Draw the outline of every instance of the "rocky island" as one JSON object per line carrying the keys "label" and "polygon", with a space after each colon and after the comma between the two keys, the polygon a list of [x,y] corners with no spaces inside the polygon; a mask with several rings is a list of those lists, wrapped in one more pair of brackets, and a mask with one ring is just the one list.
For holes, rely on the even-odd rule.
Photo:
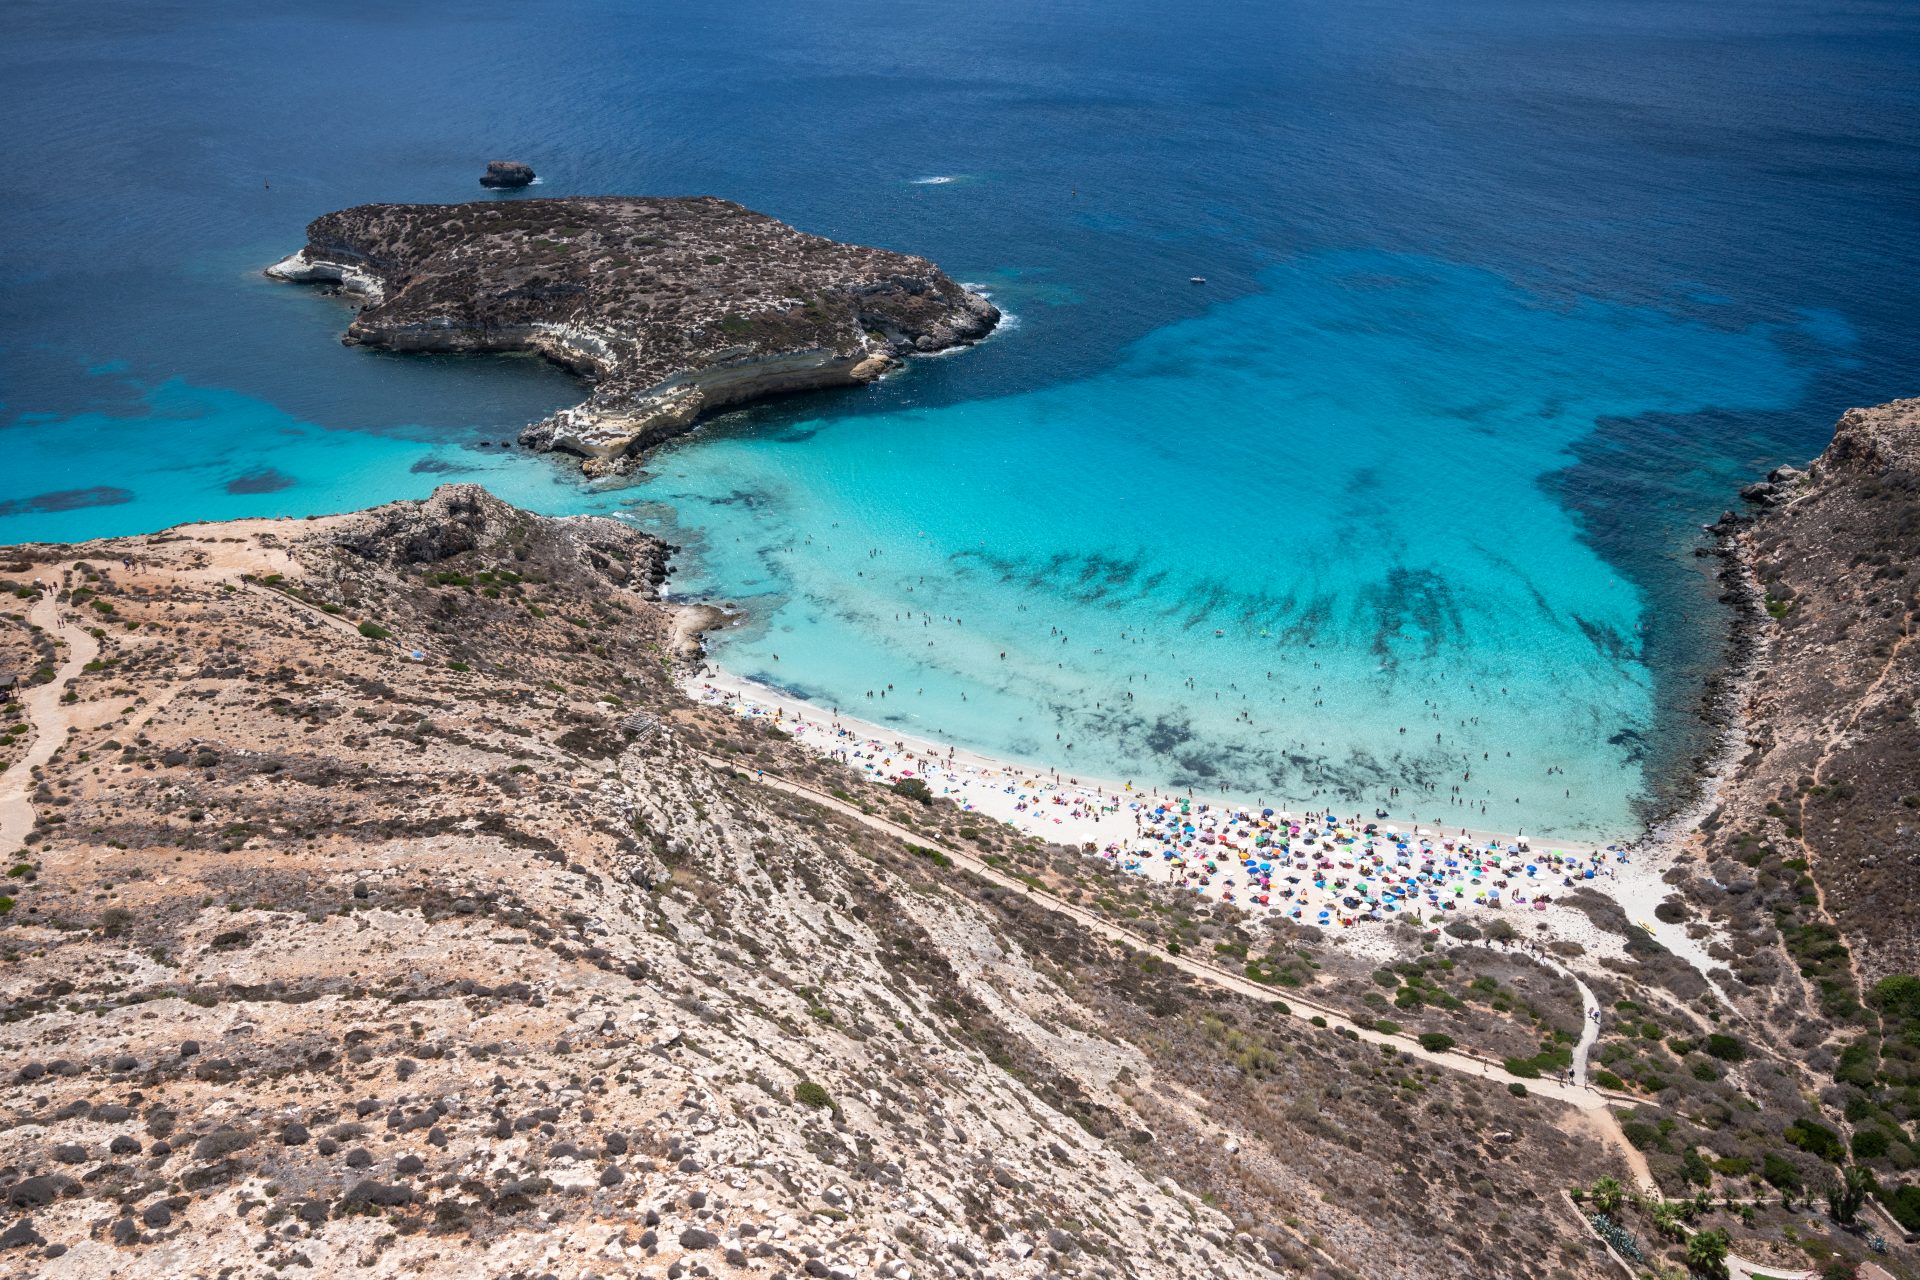
{"label": "rocky island", "polygon": [[588,399],[524,430],[523,444],[578,454],[589,473],[621,470],[639,451],[684,431],[705,413],[784,393],[871,382],[908,354],[936,352],[984,338],[1000,319],[994,306],[922,258],[812,236],[732,202],[708,197],[596,197],[436,205],[375,204],[329,213],[309,224],[307,246],[266,270],[273,279],[330,284],[363,303],[344,341],[406,352],[533,352],[591,379]]}

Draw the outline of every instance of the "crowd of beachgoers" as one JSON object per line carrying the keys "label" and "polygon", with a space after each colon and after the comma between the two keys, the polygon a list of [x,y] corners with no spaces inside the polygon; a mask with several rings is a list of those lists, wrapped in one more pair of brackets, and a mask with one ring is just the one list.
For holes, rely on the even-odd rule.
{"label": "crowd of beachgoers", "polygon": [[1398,822],[1389,812],[1345,814],[1240,806],[1186,793],[1083,782],[1052,771],[1008,764],[821,711],[743,681],[717,676],[688,684],[698,700],[776,725],[799,743],[887,785],[918,778],[932,795],[1106,860],[1120,868],[1256,914],[1277,913],[1300,923],[1333,929],[1408,917],[1432,924],[1453,912],[1546,912],[1556,897],[1585,885],[1608,892],[1634,858],[1623,846],[1534,841]]}

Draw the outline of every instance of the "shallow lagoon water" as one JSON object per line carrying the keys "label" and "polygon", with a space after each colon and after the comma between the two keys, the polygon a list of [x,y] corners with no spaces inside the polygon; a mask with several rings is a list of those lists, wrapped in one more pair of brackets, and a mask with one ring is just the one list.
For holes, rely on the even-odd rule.
{"label": "shallow lagoon water", "polygon": [[[1695,711],[1726,630],[1697,532],[1760,470],[1816,452],[1840,409],[1911,392],[1920,334],[1920,9],[1887,0],[1667,4],[1222,0],[1187,22],[1145,2],[691,6],[427,4],[397,8],[209,3],[26,4],[9,8],[0,75],[12,186],[0,220],[0,542],[135,532],[195,519],[344,510],[470,478],[536,510],[625,514],[685,543],[675,589],[741,601],[750,620],[717,645],[722,662],[859,713],[1071,771],[1303,801],[1401,791],[1392,808],[1491,825],[1615,834],[1656,806],[1709,735]],[[488,158],[533,162],[543,195],[612,191],[720,193],[827,235],[918,251],[991,288],[1020,324],[965,355],[921,362],[879,386],[732,414],[663,454],[632,487],[588,486],[562,463],[501,450],[521,425],[579,397],[574,382],[529,360],[406,359],[339,347],[341,305],[258,277],[319,212],[367,200],[470,200]]]}
{"label": "shallow lagoon water", "polygon": [[1270,269],[1259,292],[1148,336],[1104,375],[1023,395],[861,418],[807,418],[718,428],[661,456],[640,492],[668,504],[699,568],[678,583],[743,603],[750,622],[718,645],[719,661],[740,673],[907,730],[1096,776],[1298,802],[1342,798],[1500,830],[1533,823],[1595,833],[1632,827],[1630,778],[1655,727],[1655,691],[1642,644],[1651,602],[1594,552],[1575,517],[1540,482],[1575,461],[1568,447],[1603,417],[1773,407],[1798,401],[1808,379],[1766,330],[1731,330],[1595,301],[1553,307],[1486,272],[1402,256],[1347,252]]}

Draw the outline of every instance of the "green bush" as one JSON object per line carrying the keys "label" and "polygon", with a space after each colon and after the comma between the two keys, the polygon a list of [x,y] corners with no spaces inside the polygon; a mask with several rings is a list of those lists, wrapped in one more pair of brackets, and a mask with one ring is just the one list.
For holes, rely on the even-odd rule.
{"label": "green bush", "polygon": [[1635,1147],[1643,1150],[1652,1149],[1665,1149],[1666,1145],[1661,1129],[1656,1125],[1643,1120],[1629,1119],[1622,1122],[1621,1127],[1623,1136]]}
{"label": "green bush", "polygon": [[1879,1192],[1879,1199],[1902,1228],[1910,1232],[1920,1232],[1920,1186],[1906,1184],[1890,1192],[1884,1185]]}
{"label": "green bush", "polygon": [[794,1097],[797,1102],[810,1108],[831,1110],[834,1106],[831,1096],[824,1087],[810,1080],[802,1080],[794,1086]]}
{"label": "green bush", "polygon": [[1422,1048],[1430,1052],[1443,1052],[1452,1048],[1456,1042],[1451,1036],[1438,1032],[1426,1032],[1419,1035],[1419,1042]]}
{"label": "green bush", "polygon": [[370,620],[361,622],[358,626],[358,632],[364,637],[376,640],[383,640],[391,638],[393,632]]}
{"label": "green bush", "polygon": [[1856,1159],[1867,1160],[1880,1158],[1886,1155],[1890,1144],[1889,1138],[1884,1130],[1876,1128],[1866,1128],[1855,1132],[1851,1139],[1851,1152]]}
{"label": "green bush", "polygon": [[1736,1062],[1744,1060],[1747,1054],[1744,1044],[1735,1037],[1722,1033],[1711,1033],[1706,1037],[1702,1047],[1710,1055],[1723,1061]]}
{"label": "green bush", "polygon": [[1880,1058],[1880,1046],[1877,1039],[1870,1036],[1861,1036],[1848,1043],[1841,1051],[1834,1073],[1836,1081],[1865,1088],[1873,1085],[1878,1074]]}
{"label": "green bush", "polygon": [[909,777],[901,779],[892,784],[891,789],[894,793],[924,805],[930,804],[934,798],[931,789],[923,779]]}
{"label": "green bush", "polygon": [[1907,974],[1888,976],[1874,986],[1869,1001],[1890,1021],[1908,1022],[1920,1020],[1920,977]]}
{"label": "green bush", "polygon": [[1802,1184],[1798,1171],[1790,1161],[1777,1153],[1770,1152],[1765,1154],[1762,1164],[1762,1176],[1765,1181],[1783,1191],[1797,1191]]}
{"label": "green bush", "polygon": [[912,843],[907,843],[905,847],[908,851],[916,856],[924,858],[943,868],[950,868],[954,865],[952,859],[941,851]]}
{"label": "green bush", "polygon": [[1509,1083],[1507,1087],[1510,1094],[1516,1097],[1526,1097],[1528,1094],[1528,1089],[1524,1084],[1518,1081],[1514,1081]]}
{"label": "green bush", "polygon": [[1783,1136],[1789,1143],[1811,1154],[1834,1163],[1842,1162],[1847,1148],[1836,1131],[1811,1117],[1804,1117],[1784,1131]]}

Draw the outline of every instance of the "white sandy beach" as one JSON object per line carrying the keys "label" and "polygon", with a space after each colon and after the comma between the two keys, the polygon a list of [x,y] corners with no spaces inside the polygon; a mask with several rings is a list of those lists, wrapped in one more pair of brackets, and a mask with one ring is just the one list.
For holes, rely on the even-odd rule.
{"label": "white sandy beach", "polygon": [[1704,972],[1712,963],[1699,942],[1653,918],[1653,907],[1667,895],[1662,849],[1521,837],[1341,812],[1334,823],[1310,822],[1306,808],[1131,787],[992,758],[824,709],[710,665],[682,682],[690,697],[749,717],[774,721],[800,744],[887,783],[918,776],[937,795],[1051,842],[1079,847],[1117,867],[1259,915],[1280,914],[1369,952],[1388,948],[1387,925],[1410,918],[1432,927],[1460,918],[1483,925],[1501,918],[1529,937],[1577,942],[1594,957],[1621,954],[1621,938],[1596,929],[1585,913],[1551,899],[1582,886],[1619,901],[1628,917]]}

